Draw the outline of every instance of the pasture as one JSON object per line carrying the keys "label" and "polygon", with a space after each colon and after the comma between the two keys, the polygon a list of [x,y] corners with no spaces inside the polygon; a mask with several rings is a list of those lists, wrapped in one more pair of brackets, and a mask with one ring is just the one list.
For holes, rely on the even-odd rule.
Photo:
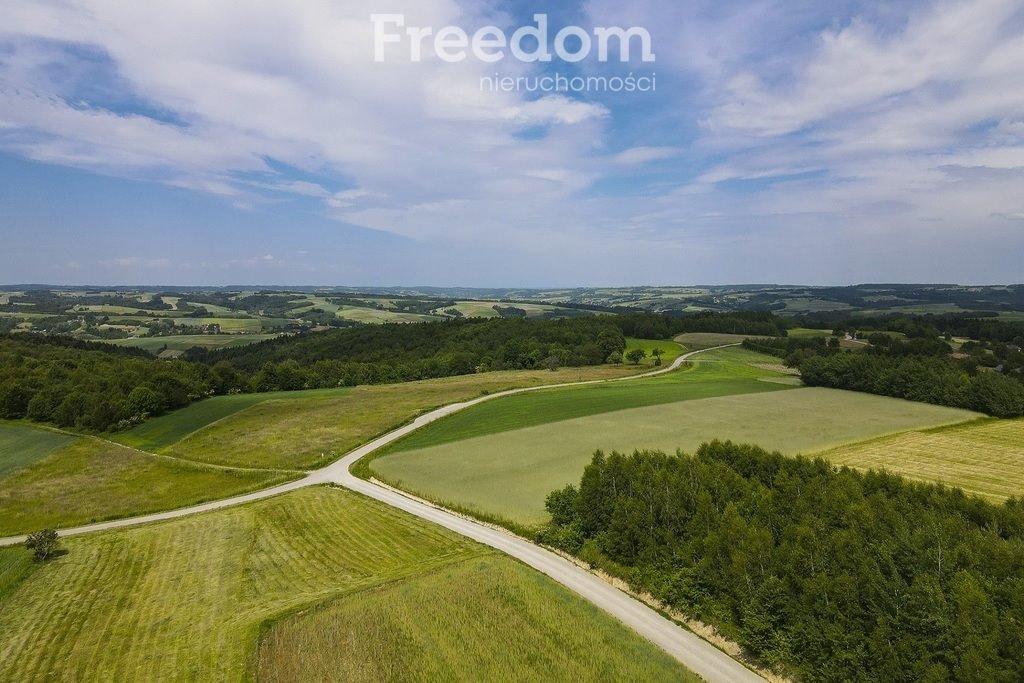
{"label": "pasture", "polygon": [[45,457],[55,450],[72,442],[75,437],[53,431],[26,426],[20,423],[0,421],[0,480],[17,471],[29,466]]}
{"label": "pasture", "polygon": [[699,679],[602,612],[553,583],[550,579],[511,559],[494,554],[444,566],[439,570],[355,594],[276,622],[261,639],[258,662],[258,680],[268,683],[287,683],[306,680],[338,680],[371,683],[382,681],[599,681],[676,681],[694,683]]}
{"label": "pasture", "polygon": [[[359,591],[385,586],[386,606],[398,609],[403,628],[423,627],[419,614],[427,612],[443,624],[451,620],[443,603],[423,604],[418,591],[430,591],[430,573],[450,568],[467,588],[475,584],[483,620],[491,611],[510,620],[507,627],[492,637],[466,629],[447,637],[461,638],[469,661],[510,661],[522,652],[506,652],[512,627],[533,622],[551,644],[543,649],[556,650],[562,637],[570,647],[599,642],[602,652],[591,652],[595,661],[617,662],[628,679],[657,668],[665,658],[613,622],[594,619],[576,601],[537,577],[525,576],[517,586],[507,587],[487,572],[501,561],[485,548],[365,498],[340,490],[315,487],[248,505],[147,526],[63,540],[68,554],[47,564],[26,566],[12,554],[28,555],[22,548],[0,553],[0,679],[29,683],[42,680],[251,681],[257,674],[259,636],[268,623],[286,619],[269,633],[289,637],[291,624],[302,626],[302,616],[288,617],[318,604],[343,605],[345,596],[360,603]],[[382,670],[400,666],[415,652],[389,639],[377,647],[372,617],[337,635],[325,657],[337,656],[354,632],[360,647],[352,656]],[[444,666],[443,651],[434,659],[429,651],[424,666]],[[425,575],[429,583],[405,585],[402,580]],[[543,602],[551,606],[536,616],[528,609]]]}
{"label": "pasture", "polygon": [[[911,429],[951,424],[977,418],[974,413],[870,395],[817,388],[797,388],[766,393],[749,393],[666,403],[597,414],[454,441],[385,455],[372,461],[370,468],[383,480],[429,498],[527,526],[545,522],[544,498],[553,490],[578,481],[595,450],[631,452],[636,449],[684,450],[691,453],[702,443],[715,439],[752,443],[791,455],[816,453],[835,446]],[[426,427],[419,439],[427,440],[432,427]],[[443,420],[436,428],[446,430]]]}
{"label": "pasture", "polygon": [[1024,496],[1024,420],[983,420],[974,423],[930,430],[917,430],[835,449],[823,455],[832,462],[860,469],[882,469],[916,480],[943,483],[995,501]]}
{"label": "pasture", "polygon": [[273,472],[228,471],[152,455],[90,437],[82,437],[0,480],[0,536],[16,535],[48,527],[62,528],[176,508],[240,494],[277,484],[299,476]]}

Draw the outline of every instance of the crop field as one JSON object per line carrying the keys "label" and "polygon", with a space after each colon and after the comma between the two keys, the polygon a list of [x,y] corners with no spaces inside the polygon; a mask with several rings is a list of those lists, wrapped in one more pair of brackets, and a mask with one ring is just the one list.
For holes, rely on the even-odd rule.
{"label": "crop field", "polygon": [[[493,318],[498,317],[498,313],[493,308],[495,302],[476,302],[468,301],[466,302],[457,302],[455,306],[449,307],[460,311],[465,317],[480,318]],[[448,310],[446,308],[439,310]]]}
{"label": "crop field", "polygon": [[337,317],[347,320],[368,324],[397,323],[414,323],[440,320],[444,317],[437,316],[382,310],[367,307],[339,306],[337,313]]}
{"label": "crop field", "polygon": [[45,457],[54,451],[72,442],[75,437],[47,430],[30,427],[10,422],[0,421],[0,480],[17,471],[29,466]]}
{"label": "crop field", "polygon": [[147,454],[93,438],[82,437],[0,480],[0,536],[16,535],[48,527],[62,528],[176,508],[256,490],[286,481],[297,476],[271,472],[227,471]]}
{"label": "crop field", "polygon": [[406,681],[665,681],[693,682],[700,680],[603,613],[565,591],[544,576],[508,558],[490,555],[446,566],[434,572],[352,595],[275,623],[260,642],[257,679],[266,683],[288,683],[305,680],[340,680],[353,682]]}
{"label": "crop field", "polygon": [[219,335],[178,335],[174,336],[133,338],[117,340],[110,342],[119,346],[140,348],[155,354],[167,348],[163,355],[179,355],[190,348],[199,347],[212,349],[229,348],[248,345],[271,339],[277,338],[277,334],[221,334]]}
{"label": "crop field", "polygon": [[[402,628],[418,628],[423,608],[443,623],[448,618],[444,605],[416,603],[417,591],[431,586],[410,582],[404,605],[402,580],[449,568],[466,586],[477,585],[480,612],[500,614],[511,622],[491,637],[466,631],[464,656],[471,660],[510,661],[517,653],[505,653],[512,628],[525,623],[535,624],[556,649],[562,636],[569,647],[600,642],[603,652],[591,657],[617,664],[628,676],[646,671],[679,672],[662,664],[665,658],[612,622],[580,618],[588,611],[559,589],[534,576],[523,577],[519,585],[508,589],[487,571],[502,562],[492,552],[443,530],[346,491],[315,487],[249,505],[154,525],[63,540],[68,554],[46,565],[25,565],[21,548],[0,553],[0,679],[28,683],[47,680],[164,681],[242,681],[256,678],[259,636],[267,623],[285,619],[271,634],[290,636],[295,613],[322,603],[345,606],[345,595],[358,601],[359,591],[390,585],[387,606],[401,608]],[[391,642],[373,649],[362,647],[353,656],[376,667],[404,666],[385,658],[410,655]],[[370,620],[339,634],[331,653],[336,656],[354,628],[363,647],[379,636]],[[443,651],[436,660],[429,655],[423,666],[442,666]],[[528,607],[550,602],[546,611],[534,616]]]}
{"label": "crop field", "polygon": [[829,451],[823,456],[836,463],[862,469],[883,469],[912,479],[943,483],[996,501],[1024,496],[1024,420],[984,420],[975,423],[931,430],[919,430],[882,438]]}
{"label": "crop field", "polygon": [[742,335],[711,333],[688,333],[675,338],[676,342],[683,345],[687,351],[693,351],[707,349],[732,344],[741,344],[745,339],[750,338],[750,335]]}
{"label": "crop field", "polygon": [[411,435],[389,447],[384,453],[390,453],[415,450],[476,437],[645,406],[653,406],[684,401],[739,394],[775,391],[793,388],[771,381],[784,377],[779,373],[761,368],[756,365],[773,361],[772,357],[739,349],[730,348],[709,352],[685,368],[673,373],[650,379],[548,390],[491,401],[451,416]]}
{"label": "crop field", "polygon": [[[747,442],[793,455],[815,453],[844,444],[911,429],[959,423],[980,417],[974,413],[864,394],[761,383],[777,392],[735,392],[710,398],[653,402],[644,407],[611,410],[616,400],[603,399],[607,411],[589,411],[599,400],[585,396],[587,390],[552,392],[554,397],[537,395],[537,409],[503,410],[500,404],[524,397],[513,397],[472,409],[480,412],[477,425],[467,411],[419,431],[371,462],[370,469],[383,480],[427,497],[523,525],[535,525],[545,522],[544,499],[552,490],[577,481],[595,449],[630,451],[639,448],[693,451],[702,443],[716,438]],[[586,416],[556,421],[553,417],[574,415],[588,402]],[[629,389],[640,392],[646,383],[640,381]],[[561,399],[564,408],[551,407]]]}
{"label": "crop field", "polygon": [[488,373],[394,385],[362,386],[350,389],[291,392],[281,400],[264,401],[229,416],[161,451],[178,458],[222,465],[259,468],[312,469],[325,466],[355,447],[412,419],[429,409],[510,388],[624,376],[636,371],[628,368],[596,367],[551,371],[520,371]]}

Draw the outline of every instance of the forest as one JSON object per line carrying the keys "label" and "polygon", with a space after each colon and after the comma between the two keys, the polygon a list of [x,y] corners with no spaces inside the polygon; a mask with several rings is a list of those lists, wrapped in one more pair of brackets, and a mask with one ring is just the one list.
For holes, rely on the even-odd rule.
{"label": "forest", "polygon": [[505,319],[401,325],[369,326],[282,338],[232,351],[210,352],[191,351],[182,360],[160,360],[140,350],[72,340],[61,336],[16,334],[0,335],[0,419],[24,419],[98,432],[128,428],[150,417],[213,395],[241,392],[284,391],[407,381],[509,369],[545,369],[602,364],[626,348],[625,336],[608,318],[587,317],[570,320],[535,320]]}
{"label": "forest", "polygon": [[940,486],[913,483],[885,473],[838,469],[819,459],[789,458],[751,446],[715,442],[702,446],[695,455],[636,452],[631,456],[596,453],[578,485],[551,493],[546,504],[553,521],[538,539],[577,555],[674,607],[716,625],[768,665],[806,681],[989,681],[997,683],[1024,680],[1024,505],[1017,499],[998,506]]}

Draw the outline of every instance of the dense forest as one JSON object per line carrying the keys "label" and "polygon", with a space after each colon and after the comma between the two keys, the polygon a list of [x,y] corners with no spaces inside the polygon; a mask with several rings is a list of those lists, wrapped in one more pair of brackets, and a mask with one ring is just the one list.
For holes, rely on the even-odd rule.
{"label": "dense forest", "polygon": [[787,321],[769,312],[745,312],[717,313],[708,312],[688,315],[665,315],[649,313],[632,313],[615,316],[614,321],[626,336],[647,339],[668,339],[682,334],[703,332],[759,336],[785,336],[790,325]]}
{"label": "dense forest", "polygon": [[162,361],[141,350],[73,340],[63,337],[18,334],[0,337],[0,419],[28,419],[87,430],[104,431],[130,426],[156,414],[179,407],[213,394],[243,389],[246,382],[227,366],[211,367],[179,361]]}
{"label": "dense forest", "polygon": [[940,486],[911,483],[889,474],[838,469],[821,460],[791,459],[753,447],[717,442],[703,446],[695,456],[642,452],[629,456],[596,454],[578,486],[551,493],[547,505],[554,521],[539,537],[625,579],[673,607],[713,623],[768,664],[807,681],[981,681],[998,683],[1024,680],[1024,504],[1013,500],[1000,507]]}

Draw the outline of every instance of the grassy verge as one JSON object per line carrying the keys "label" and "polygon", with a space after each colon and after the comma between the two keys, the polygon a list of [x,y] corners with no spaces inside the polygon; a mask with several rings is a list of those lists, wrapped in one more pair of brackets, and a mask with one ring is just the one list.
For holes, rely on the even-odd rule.
{"label": "grassy verge", "polygon": [[62,528],[176,508],[240,494],[281,483],[297,476],[270,472],[226,471],[150,455],[96,439],[83,437],[31,465],[0,480],[0,536],[20,534],[48,527]]}
{"label": "grassy verge", "polygon": [[327,680],[364,681],[479,681],[484,680],[699,681],[664,653],[654,651],[642,638],[626,631],[609,616],[569,593],[546,577],[502,556],[487,556],[439,569],[429,574],[350,596],[275,624],[263,637],[259,653],[259,680],[274,683]]}

